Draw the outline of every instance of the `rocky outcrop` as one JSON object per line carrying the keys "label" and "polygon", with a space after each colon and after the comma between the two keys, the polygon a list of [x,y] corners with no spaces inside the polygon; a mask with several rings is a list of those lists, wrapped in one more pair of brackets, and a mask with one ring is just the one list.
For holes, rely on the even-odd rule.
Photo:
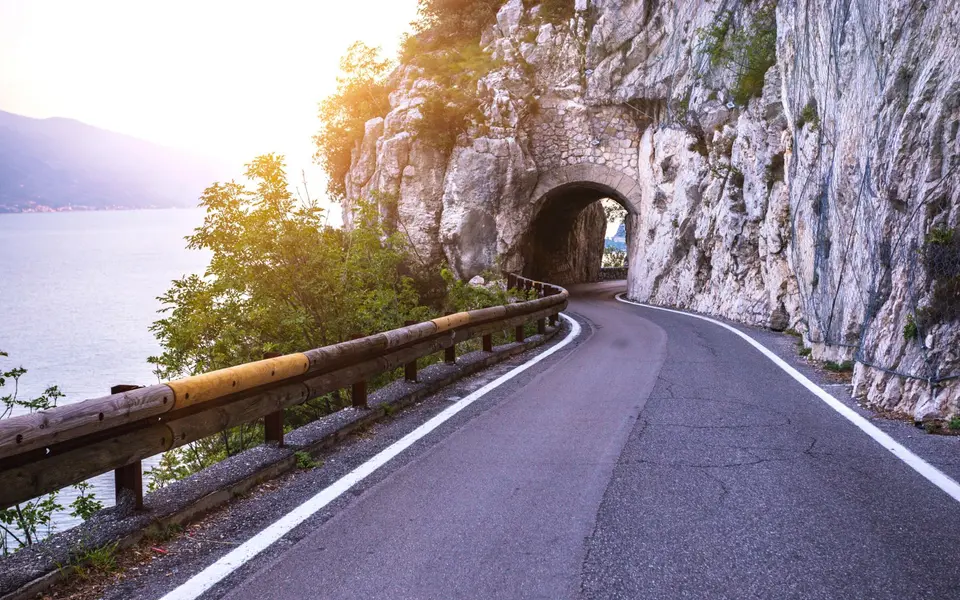
{"label": "rocky outcrop", "polygon": [[[927,258],[950,247],[948,236],[959,223],[960,17],[950,4],[896,0],[868,6],[836,0],[779,0],[773,22],[762,18],[769,3],[692,0],[576,0],[576,15],[567,22],[546,23],[534,2],[507,1],[481,43],[500,65],[477,84],[485,117],[445,156],[410,133],[432,85],[412,66],[397,70],[390,114],[370,122],[347,179],[348,201],[362,196],[397,198],[399,220],[425,265],[445,261],[464,279],[494,266],[539,273],[559,281],[590,278],[599,246],[592,238],[600,231],[595,199],[611,196],[628,208],[630,298],[708,312],[747,323],[800,331],[818,359],[856,362],[854,382],[859,393],[886,408],[923,416],[953,414],[960,403],[960,344],[960,299],[960,272]],[[744,70],[723,64],[709,46],[711,30],[725,43],[762,43],[767,32],[775,39],[775,58],[746,99],[738,92]]]}

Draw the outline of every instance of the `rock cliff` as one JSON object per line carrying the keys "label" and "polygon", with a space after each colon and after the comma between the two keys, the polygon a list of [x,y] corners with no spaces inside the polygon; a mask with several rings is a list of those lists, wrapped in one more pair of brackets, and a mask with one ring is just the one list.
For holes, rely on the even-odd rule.
{"label": "rock cliff", "polygon": [[960,15],[950,3],[898,0],[876,3],[824,0],[764,2],[760,0],[576,0],[568,17],[550,22],[533,1],[508,0],[480,41],[497,65],[477,83],[483,115],[447,154],[417,138],[415,124],[432,85],[415,66],[402,66],[395,72],[390,114],[369,122],[348,174],[346,211],[359,196],[397,198],[398,218],[422,261],[448,264],[465,279],[493,267],[519,270],[561,283],[595,278],[603,226],[596,199],[611,197],[627,208],[630,298],[696,310],[755,325],[796,328],[818,359],[855,362],[854,385],[871,402],[921,418],[957,413],[960,398],[960,308],[960,151]]}

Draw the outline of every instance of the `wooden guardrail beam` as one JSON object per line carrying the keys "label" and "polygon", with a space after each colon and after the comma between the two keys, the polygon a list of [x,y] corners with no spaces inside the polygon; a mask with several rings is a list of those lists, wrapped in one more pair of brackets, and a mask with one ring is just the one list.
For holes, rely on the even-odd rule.
{"label": "wooden guardrail beam", "polygon": [[442,350],[455,360],[455,344],[482,336],[484,351],[492,351],[492,333],[513,327],[518,341],[524,341],[523,326],[535,320],[543,333],[547,317],[554,321],[556,314],[567,306],[568,293],[561,288],[512,275],[507,279],[517,287],[537,288],[543,297],[533,300],[464,312],[325,347],[259,361],[150,387],[116,389],[112,395],[0,421],[0,509],[115,469],[118,491],[133,492],[135,505],[142,503],[140,460],[236,426],[265,418],[268,440],[282,443],[282,410],[346,386],[354,390],[354,406],[366,406],[366,381],[373,376],[404,365],[408,379],[416,379],[416,359]]}

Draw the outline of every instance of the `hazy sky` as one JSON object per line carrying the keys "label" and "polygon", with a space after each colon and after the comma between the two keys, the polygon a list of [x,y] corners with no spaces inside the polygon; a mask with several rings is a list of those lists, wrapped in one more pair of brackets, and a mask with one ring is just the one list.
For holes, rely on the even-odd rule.
{"label": "hazy sky", "polygon": [[317,128],[316,105],[334,87],[339,58],[350,43],[359,39],[382,47],[393,57],[399,38],[415,15],[416,0],[272,0],[268,1],[171,0],[149,2],[141,0],[0,0],[0,109],[35,117],[64,116],[171,146],[188,149],[238,166],[258,154],[273,151],[286,154],[293,169],[309,164],[312,148],[310,138]]}

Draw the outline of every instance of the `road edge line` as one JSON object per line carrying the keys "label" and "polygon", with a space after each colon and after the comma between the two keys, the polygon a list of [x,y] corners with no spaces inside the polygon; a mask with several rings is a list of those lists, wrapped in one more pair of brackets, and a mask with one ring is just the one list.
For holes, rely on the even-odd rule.
{"label": "road edge line", "polygon": [[357,484],[458,413],[490,392],[571,343],[581,334],[582,328],[577,321],[562,313],[561,317],[571,325],[571,330],[560,342],[473,392],[433,417],[304,502],[236,548],[214,562],[165,595],[159,600],[195,600],[260,553]]}
{"label": "road edge line", "polygon": [[911,468],[950,496],[956,501],[960,503],[960,484],[956,481],[895,440],[848,406],[835,398],[788,363],[755,339],[732,326],[712,318],[687,312],[632,301],[625,298],[625,293],[615,295],[616,301],[655,310],[677,314],[709,322],[731,331],[746,341],[808,390]]}

